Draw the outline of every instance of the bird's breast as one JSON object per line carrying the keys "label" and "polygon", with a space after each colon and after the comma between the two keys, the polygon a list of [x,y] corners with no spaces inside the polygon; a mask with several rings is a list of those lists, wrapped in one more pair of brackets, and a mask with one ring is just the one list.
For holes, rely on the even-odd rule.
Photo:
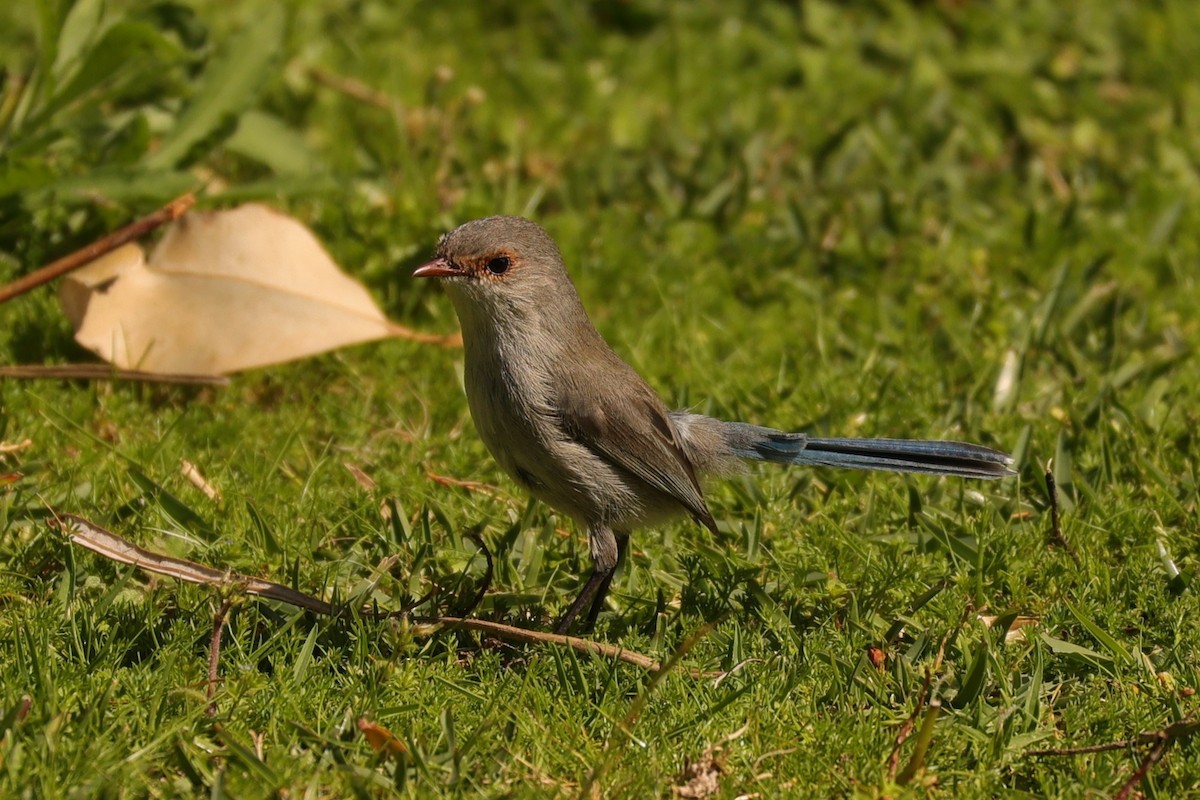
{"label": "bird's breast", "polygon": [[553,377],[536,351],[507,351],[500,340],[474,348],[467,337],[464,382],[473,419],[480,437],[504,472],[538,499],[585,524],[641,515],[640,501],[617,470],[595,453],[569,436],[563,428],[560,409],[556,408]]}
{"label": "bird's breast", "polygon": [[467,347],[464,381],[471,413],[481,439],[501,467],[515,480],[535,494],[549,482],[546,474],[555,460],[554,443],[558,435],[546,377],[538,365],[504,349],[498,341],[490,347]]}

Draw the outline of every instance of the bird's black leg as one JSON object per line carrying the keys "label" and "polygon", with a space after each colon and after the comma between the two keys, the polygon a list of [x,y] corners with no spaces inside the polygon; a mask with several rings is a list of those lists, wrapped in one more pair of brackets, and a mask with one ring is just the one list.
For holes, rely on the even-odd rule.
{"label": "bird's black leg", "polygon": [[604,599],[628,537],[625,533],[619,537],[606,525],[588,528],[589,545],[594,567],[582,591],[556,625],[554,633],[563,634],[568,632],[573,622],[580,612],[591,603],[588,619],[590,628]]}
{"label": "bird's black leg", "polygon": [[606,569],[596,566],[593,570],[580,594],[555,626],[554,633],[564,635],[568,633],[574,620],[580,612],[596,595],[602,585],[606,587],[611,580],[616,564]]}
{"label": "bird's black leg", "polygon": [[629,533],[616,532],[617,548],[617,563],[613,570],[607,575],[599,587],[594,598],[586,620],[584,630],[591,631],[594,627],[599,614],[602,609],[616,571],[624,560],[629,540]]}

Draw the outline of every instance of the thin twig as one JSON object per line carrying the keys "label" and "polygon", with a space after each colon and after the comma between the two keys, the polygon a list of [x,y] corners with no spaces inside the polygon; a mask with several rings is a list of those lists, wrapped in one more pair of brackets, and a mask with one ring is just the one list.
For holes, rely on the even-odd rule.
{"label": "thin twig", "polygon": [[[191,583],[216,587],[225,592],[236,591],[286,603],[321,615],[341,617],[347,610],[278,583],[228,571],[222,571],[190,561],[161,554],[139,547],[77,515],[61,514],[50,522],[66,532],[71,542],[112,560]],[[416,632],[419,636],[431,634],[443,628],[459,628],[521,643],[566,646],[584,654],[624,661],[658,675],[674,666],[671,660],[664,665],[649,657],[611,644],[569,636],[528,630],[490,621],[450,616],[411,617],[412,621],[427,628]],[[405,611],[378,612],[368,607],[358,610],[363,617],[386,619],[407,616]],[[693,677],[710,677],[710,673],[691,671]],[[675,655],[681,656],[686,647]]]}
{"label": "thin twig", "polygon": [[465,617],[473,613],[481,604],[491,584],[494,573],[494,565],[492,555],[478,531],[471,531],[468,535],[483,553],[486,561],[486,567],[485,574],[480,586],[471,602],[459,616]]}
{"label": "thin twig", "polygon": [[[438,616],[434,617],[415,617],[414,622],[451,628],[459,628],[473,632],[491,635],[504,640],[526,644],[555,645],[568,647],[582,654],[620,660],[642,668],[656,675],[671,665],[664,665],[652,658],[608,643],[559,634],[530,630],[481,619]],[[693,672],[693,677],[706,677],[707,673]]]}
{"label": "thin twig", "polygon": [[1130,797],[1155,764],[1162,760],[1169,748],[1177,742],[1191,736],[1200,730],[1200,719],[1189,717],[1170,724],[1158,730],[1143,732],[1130,739],[1100,744],[1058,749],[1041,749],[1027,751],[1026,755],[1038,757],[1053,756],[1070,756],[1128,749],[1139,746],[1150,746],[1135,771],[1114,796],[1114,800],[1125,800]]}
{"label": "thin twig", "polygon": [[925,670],[925,676],[915,705],[911,713],[898,731],[894,740],[893,747],[889,757],[887,774],[889,780],[894,780],[899,767],[899,756],[901,747],[914,728],[915,722],[925,705],[932,684],[933,670],[927,666]]}
{"label": "thin twig", "polygon": [[221,603],[214,615],[212,633],[210,643],[208,678],[206,693],[206,699],[210,701],[205,714],[210,717],[215,717],[217,713],[217,704],[215,698],[216,687],[219,679],[218,672],[222,638],[225,621],[232,604],[232,598],[228,596],[222,598]]}
{"label": "thin twig", "polygon": [[180,374],[157,374],[134,370],[119,369],[107,364],[74,364],[72,365],[28,365],[0,366],[0,378],[33,379],[115,380],[148,383],[195,385],[227,386],[230,382],[228,377],[220,376]]}
{"label": "thin twig", "polygon": [[1146,776],[1151,768],[1162,759],[1173,740],[1164,736],[1146,754],[1138,768],[1114,796],[1114,800],[1126,800]]}
{"label": "thin twig", "polygon": [[1066,551],[1077,567],[1081,566],[1080,560],[1075,550],[1062,532],[1059,509],[1056,481],[1053,474],[1051,461],[1047,466],[1045,473],[1045,481],[1049,498],[1051,517],[1051,534],[1052,540]]}
{"label": "thin twig", "polygon": [[143,236],[147,233],[181,216],[196,203],[195,194],[189,193],[176,198],[158,210],[112,233],[9,284],[0,288],[0,304],[5,302],[77,269],[102,255]]}
{"label": "thin twig", "polygon": [[1066,748],[1055,748],[1033,749],[1026,751],[1025,755],[1031,757],[1047,757],[1068,756],[1099,753],[1132,748],[1138,744],[1138,739],[1128,739],[1104,743]]}
{"label": "thin twig", "polygon": [[503,494],[503,490],[496,486],[481,482],[442,475],[426,469],[426,477],[442,486],[454,488],[461,488],[471,491],[480,491],[492,495],[498,495]]}
{"label": "thin twig", "polygon": [[1106,743],[1066,748],[1037,749],[1026,751],[1026,756],[1041,757],[1069,756],[1119,750],[1153,744],[1163,740],[1174,741],[1188,737],[1200,731],[1200,718],[1190,717],[1170,724],[1160,729],[1142,732],[1133,738]]}
{"label": "thin twig", "polygon": [[396,110],[400,108],[400,104],[396,99],[357,80],[314,67],[309,69],[308,74],[316,82],[331,88],[356,100],[388,110]]}
{"label": "thin twig", "polygon": [[[914,709],[898,731],[888,761],[888,776],[901,785],[911,780],[922,761],[932,735],[933,726],[940,712],[940,702],[932,696],[932,682],[934,674],[941,670],[947,647],[952,638],[956,637],[971,616],[972,610],[968,605],[964,610],[956,626],[945,633],[941,639],[932,666],[927,666],[921,689]],[[900,778],[896,778],[901,746],[913,731],[917,719],[928,702],[929,707],[918,742],[917,748],[902,773]]]}
{"label": "thin twig", "polygon": [[904,768],[896,777],[896,784],[902,786],[911,783],[923,766],[929,747],[932,742],[934,729],[941,710],[941,703],[937,698],[933,698],[929,702],[917,739],[914,749],[909,761]]}
{"label": "thin twig", "polygon": [[402,616],[407,614],[414,609],[423,605],[435,596],[439,591],[441,587],[435,584],[426,594],[410,603],[404,605],[397,616]]}
{"label": "thin twig", "polygon": [[280,601],[323,615],[337,615],[337,609],[331,604],[283,585],[248,576],[218,570],[191,561],[153,552],[137,546],[77,515],[65,514],[58,516],[57,523],[68,535],[72,542],[117,562],[132,565],[153,573],[161,574],[191,583],[219,587],[236,586],[241,592]]}

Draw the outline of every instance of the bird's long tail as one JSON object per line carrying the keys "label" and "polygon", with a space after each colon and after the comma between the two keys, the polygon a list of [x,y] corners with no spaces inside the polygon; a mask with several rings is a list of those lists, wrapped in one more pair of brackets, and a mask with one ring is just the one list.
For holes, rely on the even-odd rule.
{"label": "bird's long tail", "polygon": [[684,411],[671,412],[671,418],[691,461],[699,472],[713,474],[735,474],[742,459],[775,463],[945,475],[987,479],[996,479],[1014,475],[1012,457],[1003,452],[980,445],[959,442],[897,439],[822,438],[739,422],[730,422]]}
{"label": "bird's long tail", "polygon": [[773,429],[739,422],[724,422],[724,435],[728,448],[740,458],[787,464],[814,465],[856,469],[935,474],[987,479],[1003,478],[1014,474],[1012,457],[1003,452],[979,445],[957,442],[877,438],[871,439],[811,437],[802,433],[788,433]]}

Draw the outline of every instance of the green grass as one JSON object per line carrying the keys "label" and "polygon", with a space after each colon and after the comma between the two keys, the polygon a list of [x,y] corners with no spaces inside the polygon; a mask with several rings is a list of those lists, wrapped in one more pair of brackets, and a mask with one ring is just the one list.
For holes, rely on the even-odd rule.
{"label": "green grass", "polygon": [[[341,599],[362,594],[393,609],[439,585],[443,612],[474,593],[485,565],[465,532],[479,524],[498,569],[478,615],[543,630],[577,591],[589,566],[582,538],[502,477],[474,433],[460,388],[461,353],[399,340],[236,376],[228,388],[196,390],[101,383],[0,381],[0,442],[32,444],[0,458],[0,474],[22,473],[0,493],[0,795],[35,797],[292,796],[576,796],[597,769],[603,797],[666,797],[684,765],[726,738],[720,796],[1112,796],[1139,766],[1138,750],[1036,759],[1027,750],[1118,741],[1196,714],[1200,636],[1195,589],[1171,581],[1160,546],[1192,583],[1197,565],[1197,229],[1200,225],[1200,86],[1195,76],[1200,7],[1193,3],[715,3],[307,3],[280,14],[275,3],[111,4],[41,2],[0,8],[0,282],[7,282],[199,184],[209,208],[262,199],[303,218],[398,322],[445,333],[457,325],[446,297],[408,276],[444,230],[471,217],[500,212],[532,215],[558,239],[597,327],[674,406],[822,434],[963,438],[1014,450],[1022,474],[999,484],[769,468],[708,490],[721,538],[684,523],[638,533],[595,637],[665,658],[710,621],[716,626],[682,655],[683,668],[732,672],[720,681],[673,670],[657,683],[632,666],[461,635],[416,636],[401,624],[317,618],[261,600],[236,605],[225,638],[215,720],[203,696],[214,593],[117,566],[70,546],[45,523],[48,507],[80,514],[147,546]],[[50,289],[0,307],[0,362],[53,363],[84,360]],[[904,788],[889,780],[888,756],[929,672],[941,709],[920,774]],[[1200,787],[1200,754],[1182,742],[1138,786],[1149,797],[1181,797]],[[1078,564],[1051,544],[1043,471],[1051,459]],[[407,743],[407,759],[381,761],[355,727],[365,716]],[[1006,642],[977,615],[1034,616],[1023,641]],[[224,493],[216,505],[179,475],[185,457]],[[500,486],[495,496],[435,484],[428,471]],[[328,75],[352,79],[388,100],[378,105],[331,86]],[[358,485],[345,463],[373,477],[374,492]]]}

